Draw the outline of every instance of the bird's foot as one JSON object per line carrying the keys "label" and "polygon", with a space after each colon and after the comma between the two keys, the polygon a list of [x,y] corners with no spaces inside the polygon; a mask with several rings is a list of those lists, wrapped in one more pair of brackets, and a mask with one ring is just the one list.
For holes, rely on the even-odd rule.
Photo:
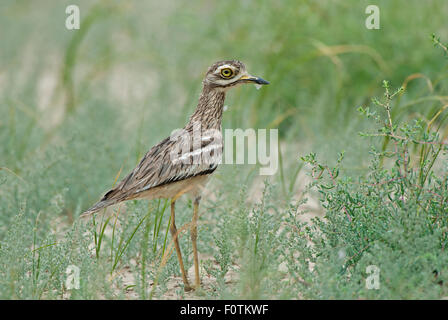
{"label": "bird's foot", "polygon": [[201,291],[202,289],[201,290],[201,285],[199,284],[193,285],[187,284],[185,285],[184,286],[184,290],[185,292],[194,291]]}

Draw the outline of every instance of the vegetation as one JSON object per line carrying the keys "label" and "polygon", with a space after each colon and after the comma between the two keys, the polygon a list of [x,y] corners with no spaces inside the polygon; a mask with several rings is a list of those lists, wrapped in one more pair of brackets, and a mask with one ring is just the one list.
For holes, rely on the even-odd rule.
{"label": "vegetation", "polygon": [[[381,30],[369,30],[364,26],[366,1],[197,1],[184,2],[98,1],[4,1],[0,4],[2,45],[0,49],[0,250],[0,299],[169,299],[185,297],[271,299],[442,299],[448,294],[448,176],[447,155],[448,79],[446,13],[448,4],[444,1],[377,0],[381,15]],[[133,167],[149,147],[182,126],[195,106],[205,69],[218,59],[237,58],[246,63],[250,71],[272,82],[258,91],[249,87],[236,89],[227,96],[224,128],[278,128],[280,137],[280,168],[275,176],[259,177],[257,165],[222,165],[211,180],[200,208],[198,247],[201,254],[203,291],[184,294],[169,231],[169,207],[166,201],[132,201],[84,221],[78,216]],[[77,3],[81,12],[81,30],[72,31],[65,29],[65,7]],[[192,203],[186,198],[178,202],[176,221],[178,227],[191,221]],[[187,229],[182,231],[180,243],[188,270],[192,265],[192,250]],[[76,266],[80,271],[80,289],[67,288],[67,267]],[[366,288],[371,265],[379,268],[379,289]]]}

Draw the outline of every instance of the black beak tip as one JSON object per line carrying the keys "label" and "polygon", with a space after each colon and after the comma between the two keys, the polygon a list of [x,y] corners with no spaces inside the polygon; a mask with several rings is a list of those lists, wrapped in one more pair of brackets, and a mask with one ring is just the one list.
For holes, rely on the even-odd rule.
{"label": "black beak tip", "polygon": [[261,78],[257,78],[255,81],[256,83],[262,85],[266,85],[270,84],[270,82]]}

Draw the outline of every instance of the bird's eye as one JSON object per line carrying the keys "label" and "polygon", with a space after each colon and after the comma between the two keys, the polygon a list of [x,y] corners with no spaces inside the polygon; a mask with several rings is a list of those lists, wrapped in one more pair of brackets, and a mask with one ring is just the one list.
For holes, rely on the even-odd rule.
{"label": "bird's eye", "polygon": [[233,76],[234,73],[232,69],[228,68],[225,68],[221,70],[221,76],[225,78],[229,78]]}

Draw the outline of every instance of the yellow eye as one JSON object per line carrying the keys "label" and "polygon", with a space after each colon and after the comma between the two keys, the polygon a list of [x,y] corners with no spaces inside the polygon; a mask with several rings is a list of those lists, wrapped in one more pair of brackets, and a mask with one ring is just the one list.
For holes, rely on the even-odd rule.
{"label": "yellow eye", "polygon": [[229,78],[233,76],[233,70],[229,68],[225,68],[221,70],[221,76],[223,76],[225,78]]}

